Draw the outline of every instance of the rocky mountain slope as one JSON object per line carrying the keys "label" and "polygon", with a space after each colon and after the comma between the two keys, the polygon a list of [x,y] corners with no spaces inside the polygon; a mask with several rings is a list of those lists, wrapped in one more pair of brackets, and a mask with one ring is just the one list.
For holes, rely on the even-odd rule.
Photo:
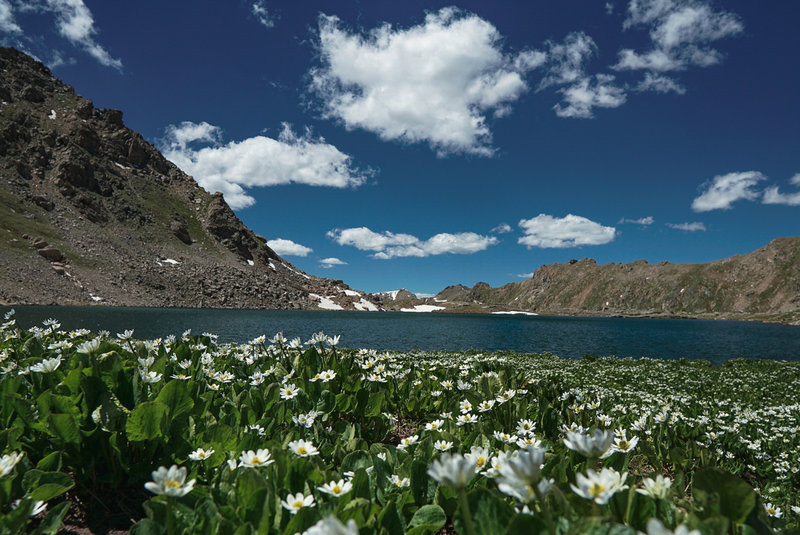
{"label": "rocky mountain slope", "polygon": [[0,304],[101,304],[138,306],[335,309],[367,308],[363,294],[338,281],[309,276],[288,263],[268,247],[265,239],[244,226],[219,194],[210,194],[166,159],[140,135],[125,127],[120,110],[99,109],[52,75],[45,66],[13,48],[0,48],[0,277]]}
{"label": "rocky mountain slope", "polygon": [[460,285],[446,287],[436,297],[438,302],[446,301],[447,311],[516,310],[547,314],[579,314],[746,318],[793,322],[800,320],[800,237],[776,238],[766,246],[751,253],[702,264],[672,264],[667,261],[652,265],[643,260],[627,264],[598,264],[592,259],[545,265],[536,270],[530,279],[494,288],[482,282],[471,288]]}

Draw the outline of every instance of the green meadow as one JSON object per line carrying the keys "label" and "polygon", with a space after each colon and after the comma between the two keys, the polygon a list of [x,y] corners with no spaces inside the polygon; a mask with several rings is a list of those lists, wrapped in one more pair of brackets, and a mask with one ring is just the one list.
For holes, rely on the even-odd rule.
{"label": "green meadow", "polygon": [[189,332],[159,340],[137,340],[133,331],[118,333],[61,330],[57,320],[23,331],[9,312],[0,328],[0,533],[58,533],[79,504],[122,496],[136,504],[131,534],[438,534],[739,534],[800,533],[800,363],[735,359],[717,367],[704,361],[598,358],[566,360],[550,354],[394,352],[339,348],[339,338],[319,333],[305,341],[269,334],[242,344],[217,344],[215,334]]}

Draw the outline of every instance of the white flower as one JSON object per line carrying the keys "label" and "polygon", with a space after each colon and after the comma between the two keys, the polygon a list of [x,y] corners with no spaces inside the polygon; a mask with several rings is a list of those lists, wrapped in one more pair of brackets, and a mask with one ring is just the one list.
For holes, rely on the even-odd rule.
{"label": "white flower", "polygon": [[479,404],[478,408],[479,412],[486,412],[492,409],[494,405],[497,402],[494,400],[484,400]]}
{"label": "white flower", "polygon": [[564,444],[570,449],[590,458],[599,457],[606,453],[610,446],[614,435],[613,431],[601,430],[595,429],[592,435],[567,431],[567,438],[564,439]]}
{"label": "white flower", "polygon": [[145,488],[152,493],[160,495],[166,495],[172,497],[181,497],[192,491],[196,479],[185,482],[188,470],[184,467],[177,467],[177,465],[173,465],[168,469],[163,466],[152,472],[153,481],[145,483]]}
{"label": "white flower", "polygon": [[303,535],[358,535],[359,531],[356,523],[353,519],[349,519],[346,525],[341,522],[337,517],[331,515],[319,521],[303,533]]}
{"label": "white flower", "polygon": [[673,531],[666,528],[660,520],[656,518],[649,518],[647,525],[647,535],[701,535],[700,530],[691,530],[685,525],[680,525]]}
{"label": "white flower", "polygon": [[286,500],[281,500],[281,505],[292,514],[296,514],[302,507],[313,507],[315,504],[313,495],[304,496],[302,492],[298,492],[296,495],[288,494]]}
{"label": "white flower", "polygon": [[292,417],[292,420],[295,424],[304,426],[304,427],[308,428],[312,427],[315,420],[317,414],[316,411],[311,411],[306,414],[299,414]]}
{"label": "white flower", "polygon": [[444,424],[444,420],[438,419],[426,424],[425,427],[426,430],[440,430]]}
{"label": "white flower", "polygon": [[214,449],[205,450],[202,448],[198,448],[198,449],[189,454],[189,459],[196,461],[201,461],[206,459],[214,453]]}
{"label": "white flower", "polygon": [[266,449],[258,449],[257,451],[249,450],[241,453],[240,458],[239,466],[252,468],[265,467],[274,462],[269,451]]}
{"label": "white flower", "polygon": [[542,442],[540,439],[530,436],[524,437],[519,438],[516,442],[517,446],[522,449],[529,448],[541,448]]}
{"label": "white flower", "polygon": [[476,466],[476,471],[480,473],[489,466],[490,454],[488,448],[484,448],[479,446],[472,446],[469,453],[464,454],[464,457],[474,462]]}
{"label": "white flower", "polygon": [[12,453],[3,455],[0,459],[0,478],[4,477],[9,474],[24,456],[24,452],[16,453],[18,452],[12,452]]}
{"label": "white flower", "polygon": [[501,481],[512,484],[517,481],[527,484],[534,484],[538,482],[541,476],[541,471],[544,461],[545,450],[540,448],[528,448],[530,449],[520,450],[515,452],[510,456],[506,458],[504,463],[500,464],[499,471],[501,477]]}
{"label": "white flower", "polygon": [[453,442],[443,440],[439,440],[433,443],[433,445],[436,450],[443,452],[447,451],[453,447]]}
{"label": "white flower", "polygon": [[644,488],[636,489],[637,492],[644,495],[648,495],[655,499],[667,499],[673,481],[669,478],[665,478],[662,474],[658,474],[655,479],[645,478],[641,481]]}
{"label": "white flower", "polygon": [[476,464],[474,460],[458,454],[444,454],[430,465],[427,473],[438,482],[444,485],[456,488],[464,488],[475,474]]}
{"label": "white flower", "polygon": [[525,436],[532,435],[535,430],[535,424],[532,420],[526,419],[520,419],[517,425],[516,434],[521,436]]}
{"label": "white flower", "polygon": [[586,475],[580,473],[576,474],[576,484],[570,484],[573,491],[580,496],[584,498],[589,499],[600,505],[606,504],[611,497],[617,492],[629,487],[623,484],[627,476],[627,471],[621,474],[615,470],[608,468],[603,468],[599,473],[591,469],[587,470]]}
{"label": "white flower", "polygon": [[[48,505],[43,501],[35,501],[32,509],[29,515],[30,517],[34,517],[45,511]],[[21,499],[15,499],[11,504],[11,509],[15,511],[21,502]]]}
{"label": "white flower", "polygon": [[781,508],[772,504],[771,502],[767,502],[764,507],[767,513],[770,517],[777,518],[781,518],[783,515]]}
{"label": "white flower", "polygon": [[288,400],[295,398],[299,393],[299,389],[296,385],[292,384],[285,384],[281,389],[280,395],[281,399]]}
{"label": "white flower", "polygon": [[632,451],[636,446],[638,444],[639,438],[635,436],[629,439],[623,436],[622,438],[618,437],[615,437],[613,443],[608,451],[604,455],[604,457],[608,457],[615,452],[619,452],[626,453]]}
{"label": "white flower", "polygon": [[419,439],[419,435],[414,435],[401,439],[400,444],[396,447],[402,451],[405,451],[407,447],[408,447],[417,443]]}
{"label": "white flower", "polygon": [[353,486],[351,482],[341,479],[338,481],[332,481],[317,488],[319,491],[336,497],[340,496],[347,493],[351,491]]}
{"label": "white flower", "polygon": [[61,362],[61,355],[50,359],[44,359],[40,362],[30,366],[30,370],[34,372],[41,373],[49,373],[54,371],[60,366]]}
{"label": "white flower", "polygon": [[151,384],[159,382],[162,378],[162,374],[158,373],[154,371],[150,371],[140,370],[140,375],[142,379],[145,383],[149,383]]}
{"label": "white flower", "polygon": [[496,397],[496,401],[501,404],[502,404],[508,401],[512,398],[513,398],[516,393],[516,391],[512,389],[509,389],[504,392]]}
{"label": "white flower", "polygon": [[465,413],[459,415],[456,421],[456,426],[462,426],[466,424],[478,423],[478,418],[476,415],[469,413]]}
{"label": "white flower", "polygon": [[297,455],[301,457],[307,457],[317,455],[320,453],[315,446],[311,442],[301,439],[290,442],[288,445],[293,452]]}
{"label": "white flower", "polygon": [[394,474],[389,477],[391,483],[397,487],[403,488],[410,486],[410,478],[401,478]]}
{"label": "white flower", "polygon": [[76,351],[79,353],[90,355],[95,353],[99,348],[101,343],[100,338],[95,338],[95,339],[81,343],[76,347]]}
{"label": "white flower", "polygon": [[467,399],[463,400],[459,403],[460,411],[462,414],[471,412],[472,410],[472,405]]}

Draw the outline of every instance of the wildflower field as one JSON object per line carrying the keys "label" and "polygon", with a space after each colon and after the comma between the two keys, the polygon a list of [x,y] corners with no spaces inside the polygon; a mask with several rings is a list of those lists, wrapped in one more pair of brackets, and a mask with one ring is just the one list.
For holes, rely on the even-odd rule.
{"label": "wildflower field", "polygon": [[245,344],[217,344],[215,335],[186,333],[161,340],[136,340],[132,333],[63,332],[55,319],[28,331],[19,328],[10,312],[0,328],[0,533],[58,533],[76,503],[94,499],[118,504],[121,495],[138,502],[133,534],[461,534],[735,534],[800,533],[800,364],[783,362],[735,360],[718,367],[702,361],[599,358],[563,360],[551,355],[410,352],[402,353],[338,348],[339,338],[317,333],[307,341],[262,336]]}

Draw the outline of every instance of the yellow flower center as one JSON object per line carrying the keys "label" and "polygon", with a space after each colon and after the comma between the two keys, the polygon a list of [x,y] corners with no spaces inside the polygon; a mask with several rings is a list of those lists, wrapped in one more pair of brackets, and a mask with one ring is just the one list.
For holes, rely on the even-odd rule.
{"label": "yellow flower center", "polygon": [[592,496],[596,497],[600,495],[606,490],[605,486],[599,483],[593,483],[589,488],[589,492]]}
{"label": "yellow flower center", "polygon": [[340,487],[337,485],[336,485],[331,489],[334,494],[340,494],[342,491],[341,487]]}
{"label": "yellow flower center", "polygon": [[256,456],[251,459],[251,464],[261,464],[262,462],[260,458]]}
{"label": "yellow flower center", "polygon": [[479,467],[483,467],[486,461],[487,460],[483,457],[478,457],[476,464]]}
{"label": "yellow flower center", "polygon": [[306,454],[308,450],[304,447],[302,447],[302,446],[297,449],[298,453],[302,455],[302,454]]}
{"label": "yellow flower center", "polygon": [[180,489],[181,485],[177,480],[173,479],[169,479],[164,482],[164,487],[167,489]]}
{"label": "yellow flower center", "polygon": [[299,501],[296,501],[291,505],[295,508],[301,508],[305,505],[304,504],[303,502],[298,500]]}

